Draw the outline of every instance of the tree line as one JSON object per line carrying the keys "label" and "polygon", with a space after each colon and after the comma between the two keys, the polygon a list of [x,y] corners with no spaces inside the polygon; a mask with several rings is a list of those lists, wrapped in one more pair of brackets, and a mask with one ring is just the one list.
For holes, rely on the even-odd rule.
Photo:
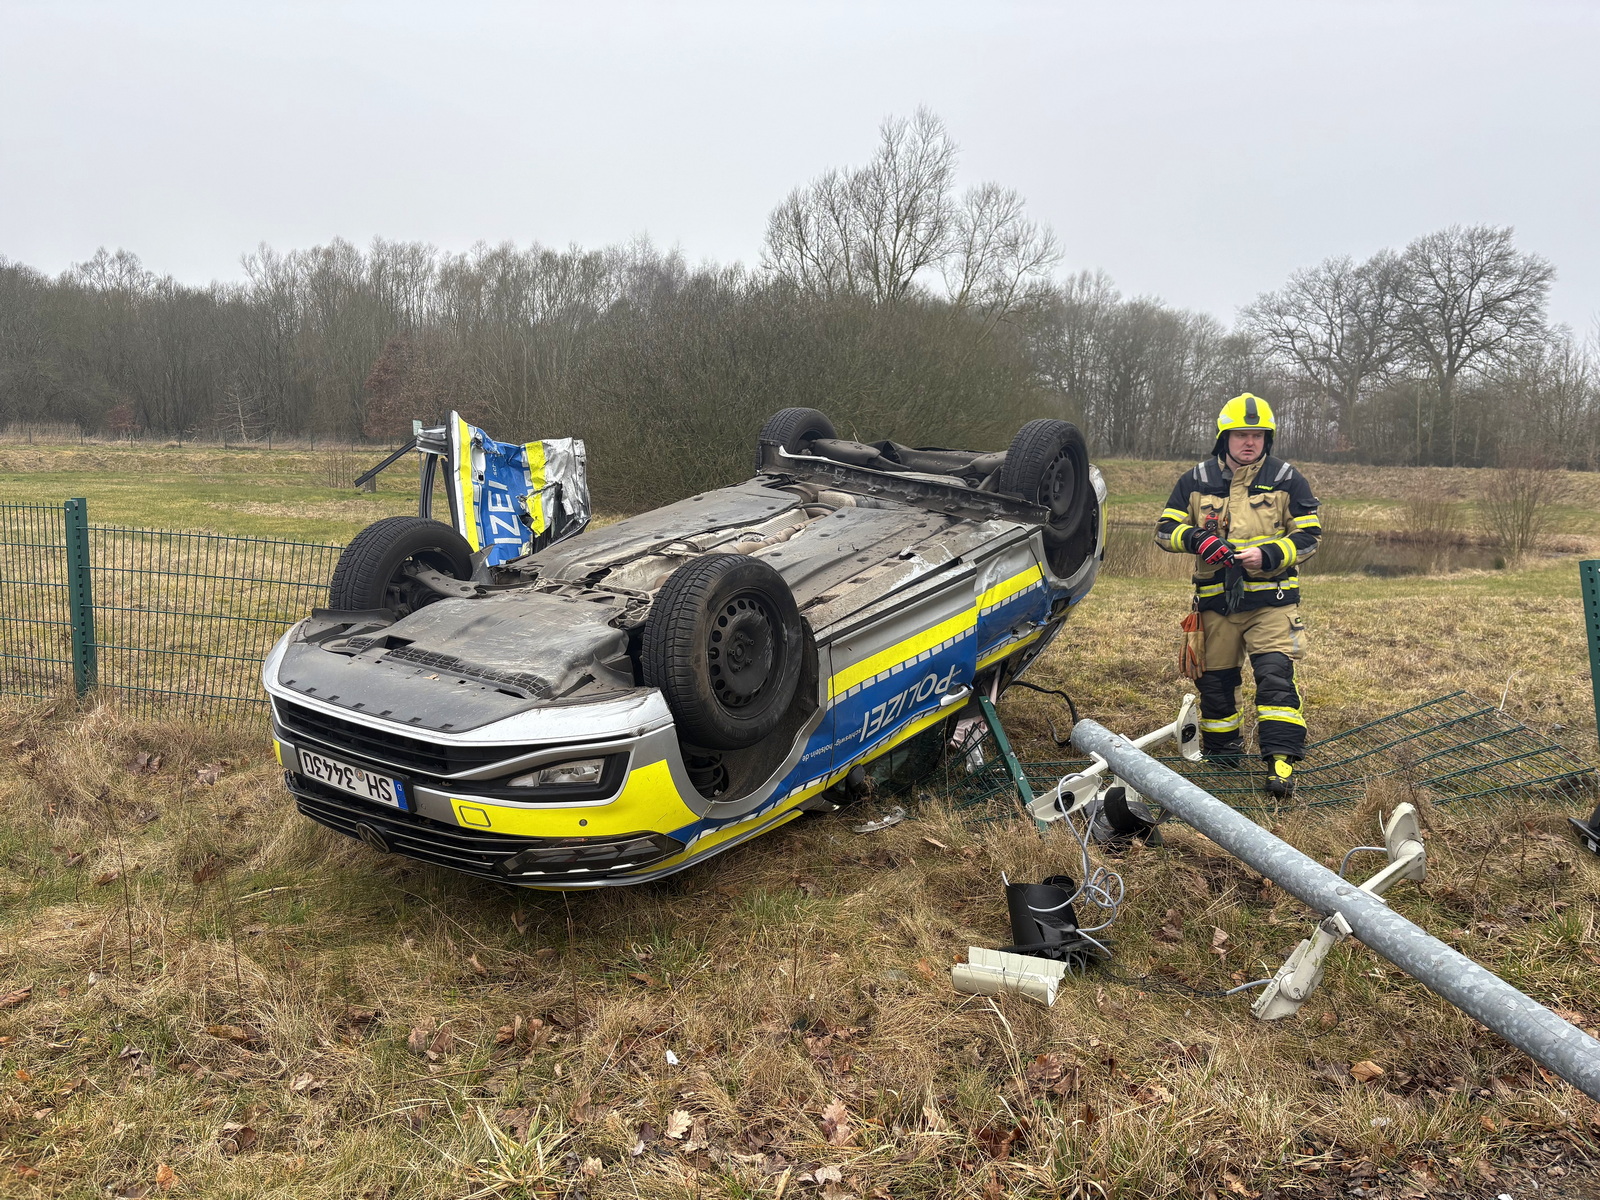
{"label": "tree line", "polygon": [[1099,455],[1187,457],[1204,451],[1219,401],[1246,389],[1274,400],[1284,420],[1284,451],[1307,459],[1482,466],[1531,458],[1591,469],[1600,464],[1600,366],[1595,349],[1546,319],[1552,265],[1516,245],[1510,228],[1449,227],[1362,262],[1336,257],[1302,271],[1240,312],[1235,323],[1120,292],[1103,273],[1058,274],[1062,252],[1053,232],[1028,218],[1022,197],[994,182],[956,191],[957,147],[932,113],[885,121],[873,159],[798,186],[772,211],[759,264],[697,265],[643,241],[596,250],[481,245],[461,254],[387,240],[245,255],[242,281],[196,288],[153,273],[128,251],[101,252],[55,277],[0,259],[0,422],[68,421],[93,434],[257,438],[272,434],[392,440],[453,407],[503,439],[574,433],[589,440],[599,498],[618,505],[645,505],[747,473],[754,431],[768,412],[791,404],[822,408],[846,433],[911,443],[1000,448],[1026,418],[1056,414],[1079,422]]}

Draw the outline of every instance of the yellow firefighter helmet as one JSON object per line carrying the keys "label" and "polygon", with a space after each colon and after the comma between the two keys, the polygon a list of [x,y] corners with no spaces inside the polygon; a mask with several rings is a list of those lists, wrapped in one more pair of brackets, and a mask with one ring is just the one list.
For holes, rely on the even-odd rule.
{"label": "yellow firefighter helmet", "polygon": [[1219,456],[1225,452],[1228,433],[1235,430],[1259,430],[1266,434],[1265,453],[1271,453],[1274,432],[1277,427],[1272,409],[1265,400],[1250,393],[1245,393],[1228,400],[1219,413],[1217,420],[1218,435],[1212,452]]}

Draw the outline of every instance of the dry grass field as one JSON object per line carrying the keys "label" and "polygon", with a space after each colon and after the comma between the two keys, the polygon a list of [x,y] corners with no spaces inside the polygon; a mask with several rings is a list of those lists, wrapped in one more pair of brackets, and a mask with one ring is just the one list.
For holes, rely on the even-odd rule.
{"label": "dry grass field", "polygon": [[[1309,927],[1310,913],[1196,834],[1181,829],[1118,862],[1128,884],[1111,967],[1068,982],[1054,1008],[954,994],[947,969],[968,947],[1008,941],[1000,874],[1033,879],[1077,867],[1076,843],[1009,819],[981,823],[924,792],[906,823],[865,837],[850,830],[878,805],[809,818],[662,883],[600,894],[551,895],[500,888],[377,854],[293,814],[260,727],[210,729],[50,704],[0,709],[0,1195],[26,1197],[700,1198],[1047,1197],[1590,1197],[1600,1193],[1600,1108],[1356,943],[1335,950],[1325,982],[1296,1018],[1266,1026],[1249,1017],[1248,1000],[1193,997],[1269,973]],[[1505,568],[1387,579],[1326,573],[1308,579],[1309,652],[1302,671],[1315,735],[1463,687],[1592,758],[1596,735],[1573,556]],[[1351,809],[1279,814],[1276,831],[1325,863],[1372,839],[1378,810],[1414,798],[1426,816],[1430,880],[1390,892],[1393,906],[1588,1030],[1600,1026],[1600,866],[1565,830],[1567,811],[1524,800],[1456,812],[1379,778]],[[1132,553],[1103,580],[1037,670],[1037,682],[1069,689],[1083,713],[1126,733],[1164,722],[1183,687],[1173,668],[1186,587],[1161,562]],[[1396,505],[1448,481],[1307,468],[1334,506]],[[1014,692],[1001,709],[1025,754],[1057,759],[1047,722],[1065,718],[1048,697]],[[1118,516],[1150,516],[1174,473],[1164,465],[1110,464]],[[1573,522],[1561,531],[1577,549],[1598,531]],[[142,524],[167,525],[156,489]],[[1470,509],[1476,477],[1466,472],[1457,501]],[[1578,478],[1567,504],[1593,508]]]}

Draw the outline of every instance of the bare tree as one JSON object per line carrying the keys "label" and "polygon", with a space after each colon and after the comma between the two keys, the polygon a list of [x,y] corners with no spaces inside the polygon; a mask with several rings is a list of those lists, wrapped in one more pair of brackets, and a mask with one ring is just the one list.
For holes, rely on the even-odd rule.
{"label": "bare tree", "polygon": [[1499,545],[1505,550],[1509,566],[1536,550],[1553,521],[1553,507],[1562,497],[1563,483],[1549,462],[1535,452],[1519,451],[1508,455],[1508,463],[1495,472],[1480,502],[1480,508]]}
{"label": "bare tree", "polygon": [[924,271],[940,262],[949,253],[955,208],[950,198],[957,148],[939,119],[927,109],[918,109],[912,118],[888,118],[880,128],[880,146],[869,165],[850,171],[830,170],[805,188],[798,188],[770,215],[764,262],[772,271],[803,289],[822,296],[863,295],[883,304],[904,300]]}
{"label": "bare tree", "polygon": [[847,180],[838,170],[826,172],[809,186],[794,188],[784,202],[770,214],[763,263],[768,269],[803,292],[830,300],[843,296],[854,296],[861,290],[856,268],[856,220]]}
{"label": "bare tree", "polygon": [[987,327],[1014,314],[1036,290],[1059,256],[1053,233],[1025,217],[1022,198],[1015,192],[988,182],[971,189],[959,203],[952,197],[958,149],[940,120],[925,108],[908,118],[891,118],[882,123],[878,150],[866,167],[830,171],[792,193],[770,214],[762,264],[776,276],[805,293],[825,299],[860,296],[879,304],[896,304],[926,291],[925,280],[937,269],[957,310],[980,314]]}
{"label": "bare tree", "polygon": [[[1457,388],[1463,375],[1506,361],[1512,353],[1544,334],[1546,297],[1556,271],[1541,256],[1516,250],[1511,227],[1453,226],[1412,241],[1403,253],[1399,292],[1399,309],[1408,355],[1430,382],[1438,405],[1449,421],[1448,462],[1453,466],[1457,457]],[[1418,414],[1416,456],[1420,462],[1424,452],[1422,414]]]}
{"label": "bare tree", "polygon": [[927,108],[919,108],[911,119],[890,118],[881,126],[879,152],[866,168],[850,175],[850,193],[859,221],[859,243],[856,253],[874,300],[887,303],[901,300],[909,293],[923,271],[938,264],[950,252],[955,212],[950,196],[958,150],[941,121]]}
{"label": "bare tree", "polygon": [[1392,365],[1399,351],[1398,308],[1399,259],[1386,250],[1359,265],[1348,256],[1329,258],[1316,267],[1295,272],[1282,290],[1265,294],[1240,314],[1244,327],[1261,340],[1268,352],[1304,374],[1336,408],[1340,448],[1350,448],[1356,429],[1356,410],[1366,385]]}
{"label": "bare tree", "polygon": [[[1520,349],[1503,370],[1487,381],[1500,410],[1517,414],[1512,425],[1521,450],[1543,456],[1553,463],[1594,470],[1597,465],[1597,419],[1600,415],[1600,364],[1592,347],[1579,344],[1568,329],[1562,327]],[[1497,431],[1509,442],[1508,429]]]}
{"label": "bare tree", "polygon": [[1028,299],[1039,300],[1039,282],[1062,257],[1052,231],[1026,218],[1021,194],[989,182],[969,190],[954,216],[951,245],[942,267],[948,296],[957,311],[975,310],[989,323],[1006,319],[1018,311]]}

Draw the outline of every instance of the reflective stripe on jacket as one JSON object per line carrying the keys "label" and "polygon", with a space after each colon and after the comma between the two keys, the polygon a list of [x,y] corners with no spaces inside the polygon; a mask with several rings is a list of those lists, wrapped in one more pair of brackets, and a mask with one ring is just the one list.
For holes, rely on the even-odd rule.
{"label": "reflective stripe on jacket", "polygon": [[[1193,553],[1197,543],[1210,532],[1230,542],[1236,550],[1258,545],[1262,550],[1262,568],[1236,577],[1232,612],[1295,603],[1299,600],[1298,564],[1314,554],[1321,534],[1319,503],[1303,475],[1289,463],[1269,455],[1259,462],[1229,472],[1220,457],[1202,461],[1180,477],[1156,526],[1155,540],[1162,549],[1175,553]],[[1228,612],[1229,571],[1198,561],[1193,579],[1200,611]]]}

